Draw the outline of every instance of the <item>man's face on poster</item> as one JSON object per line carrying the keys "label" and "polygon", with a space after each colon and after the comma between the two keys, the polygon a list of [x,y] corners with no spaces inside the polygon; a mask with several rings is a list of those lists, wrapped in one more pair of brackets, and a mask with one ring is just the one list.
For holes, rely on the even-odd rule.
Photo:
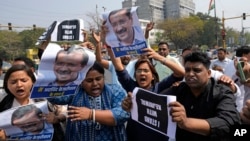
{"label": "man's face on poster", "polygon": [[57,55],[57,59],[54,66],[54,72],[56,76],[57,80],[57,83],[61,83],[63,84],[74,81],[77,77],[79,72],[83,67],[82,68],[81,62],[83,58],[82,54],[80,53],[73,53],[67,54],[67,52],[62,52]]}
{"label": "man's face on poster", "polygon": [[38,116],[34,109],[33,111],[30,112],[26,114],[22,117],[18,119],[13,119],[13,125],[19,127],[22,131],[26,132],[30,132],[36,134],[36,133],[40,133],[44,128],[44,121],[39,117]]}
{"label": "man's face on poster", "polygon": [[133,21],[131,16],[130,18],[127,14],[126,16],[127,11],[126,9],[122,9],[122,10],[114,14],[110,15],[109,19],[114,31],[119,41],[127,43],[132,43],[133,41],[134,35],[132,25],[133,27]]}

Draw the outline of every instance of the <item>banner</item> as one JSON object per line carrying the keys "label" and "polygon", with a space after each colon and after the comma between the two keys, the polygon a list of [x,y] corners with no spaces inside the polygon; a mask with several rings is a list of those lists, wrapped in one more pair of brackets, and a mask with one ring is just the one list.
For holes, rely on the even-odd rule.
{"label": "banner", "polygon": [[176,96],[163,95],[154,93],[137,87],[133,91],[133,95],[132,102],[133,104],[131,112],[132,119],[145,126],[160,133],[169,137],[173,139],[175,138],[176,127],[176,123],[172,122],[172,118],[169,113],[170,109],[167,105],[171,102],[176,101]]}
{"label": "banner", "polygon": [[59,23],[60,22],[58,22],[56,27],[54,31],[51,36],[51,40],[52,42],[65,41],[78,41],[83,42],[84,38],[82,34],[81,28],[82,29],[84,29],[84,24],[82,19],[75,19],[71,20],[65,20]]}

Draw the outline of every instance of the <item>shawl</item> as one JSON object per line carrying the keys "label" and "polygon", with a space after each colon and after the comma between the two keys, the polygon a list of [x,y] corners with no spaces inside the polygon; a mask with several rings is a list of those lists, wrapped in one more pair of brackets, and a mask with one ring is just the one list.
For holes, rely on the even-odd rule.
{"label": "shawl", "polygon": [[[96,122],[94,123],[93,121],[89,120],[75,121],[73,122],[69,120],[67,121],[66,136],[66,140],[69,141],[91,141],[100,140],[104,140],[106,139],[95,137],[100,134],[100,130],[102,130],[106,126],[105,131],[109,130],[110,131],[111,130],[113,138],[112,140],[119,141],[124,141],[126,140],[126,136],[124,124],[123,125],[109,126],[100,124]],[[81,87],[76,94],[73,98],[70,105],[80,107],[85,107],[105,110],[112,109],[112,102],[113,88],[108,86],[109,85],[104,85],[104,88],[101,94],[99,99],[100,99],[101,106],[100,107],[96,107],[88,100],[92,99],[96,98],[89,96]],[[116,86],[118,85],[113,85]]]}

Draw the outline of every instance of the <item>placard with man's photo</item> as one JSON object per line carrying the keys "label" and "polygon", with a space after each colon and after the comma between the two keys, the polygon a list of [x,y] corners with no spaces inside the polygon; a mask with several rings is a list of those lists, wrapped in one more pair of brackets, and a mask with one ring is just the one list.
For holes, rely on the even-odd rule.
{"label": "placard with man's photo", "polygon": [[75,94],[76,91],[81,83],[84,79],[88,70],[93,64],[95,60],[95,56],[93,52],[87,48],[76,45],[72,45],[66,49],[55,43],[49,43],[43,54],[42,58],[39,65],[37,79],[33,87],[31,94],[31,98],[39,98],[48,97],[63,96]]}
{"label": "placard with man's photo", "polygon": [[115,57],[118,57],[127,55],[131,55],[142,54],[141,48],[142,49],[147,47],[147,46],[145,38],[136,12],[137,8],[138,7],[132,7],[130,8],[125,8],[116,10],[106,13],[102,14],[103,19],[108,22],[106,22],[106,26],[108,27],[108,31],[106,35],[106,43],[111,47]]}
{"label": "placard with man's photo", "polygon": [[52,124],[46,122],[43,117],[42,114],[46,114],[49,112],[48,109],[47,101],[41,101],[43,102],[38,102],[34,104],[24,105],[26,106],[21,106],[9,109],[0,113],[0,129],[4,130],[8,139],[15,140],[45,140],[47,141],[52,140],[54,129]]}

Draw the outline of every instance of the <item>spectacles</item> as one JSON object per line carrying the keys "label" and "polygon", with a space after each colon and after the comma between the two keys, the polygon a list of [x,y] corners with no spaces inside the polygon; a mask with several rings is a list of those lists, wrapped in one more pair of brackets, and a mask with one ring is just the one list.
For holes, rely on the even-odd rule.
{"label": "spectacles", "polygon": [[136,72],[137,74],[141,74],[142,72],[145,73],[149,73],[151,71],[147,69],[137,69]]}
{"label": "spectacles", "polygon": [[160,48],[157,50],[162,51],[160,50],[166,51],[168,49],[164,48]]}

